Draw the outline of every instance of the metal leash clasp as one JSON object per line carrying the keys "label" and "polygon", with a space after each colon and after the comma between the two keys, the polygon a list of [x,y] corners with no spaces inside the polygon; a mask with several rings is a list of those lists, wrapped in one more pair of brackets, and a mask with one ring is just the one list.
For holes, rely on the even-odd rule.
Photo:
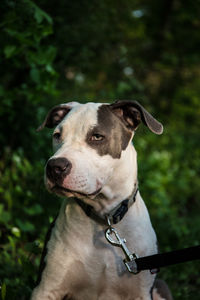
{"label": "metal leash clasp", "polygon": [[[125,265],[129,272],[136,274],[140,272],[137,269],[137,265],[135,261],[136,258],[138,258],[136,254],[130,252],[125,243],[126,243],[126,240],[123,238],[121,238],[116,229],[111,226],[110,220],[108,216],[107,215],[107,220],[109,228],[106,230],[105,235],[105,236],[109,243],[113,245],[114,246],[120,247],[123,251],[126,257],[123,261]],[[112,234],[114,234],[115,235],[115,239],[111,238]]]}

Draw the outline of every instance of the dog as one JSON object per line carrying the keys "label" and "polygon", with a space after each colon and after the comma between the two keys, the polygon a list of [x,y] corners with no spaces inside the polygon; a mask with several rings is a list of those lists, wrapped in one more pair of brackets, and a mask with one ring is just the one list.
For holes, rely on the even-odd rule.
{"label": "dog", "polygon": [[48,235],[49,240],[43,254],[43,263],[41,263],[39,280],[31,296],[31,300],[68,300],[118,300],[122,299],[133,300],[171,300],[172,296],[166,282],[159,280],[155,280],[156,275],[147,270],[134,275],[129,273],[123,261],[124,253],[120,247],[115,247],[106,240],[104,231],[113,226],[119,235],[126,238],[126,247],[140,257],[158,253],[156,235],[152,227],[148,212],[138,188],[137,173],[137,153],[131,141],[141,121],[155,134],[162,134],[163,126],[140,104],[136,101],[117,101],[111,104],[91,103],[81,104],[77,102],[71,102],[59,105],[50,110],[38,131],[46,127],[55,129],[53,133],[53,148],[55,153],[48,161],[45,168],[45,185],[49,191],[65,197],[59,213]]}

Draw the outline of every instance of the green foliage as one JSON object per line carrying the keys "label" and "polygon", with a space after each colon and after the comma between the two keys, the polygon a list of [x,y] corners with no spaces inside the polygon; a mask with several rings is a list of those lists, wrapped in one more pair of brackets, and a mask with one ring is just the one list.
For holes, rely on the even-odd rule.
{"label": "green foliage", "polygon": [[[43,167],[51,152],[50,132],[46,131],[39,134],[34,131],[41,123],[48,109],[56,104],[73,100],[110,102],[116,99],[137,99],[164,124],[165,130],[163,136],[155,136],[142,127],[138,129],[134,142],[138,155],[140,191],[149,209],[153,223],[157,233],[161,252],[200,244],[199,231],[200,225],[199,212],[200,206],[199,197],[200,141],[199,137],[200,113],[199,96],[200,92],[199,25],[199,15],[198,2],[130,0],[118,1],[57,1],[3,0],[0,4],[1,17],[0,24],[1,31],[0,40],[0,95],[1,99],[0,112],[0,265],[0,299],[5,300],[28,299],[35,280],[45,233],[49,223],[56,214],[60,205],[60,199],[46,193],[43,184]],[[173,291],[174,299],[199,299],[198,292],[200,281],[197,275],[199,261],[163,269],[160,276],[166,279]]]}
{"label": "green foliage", "polygon": [[[55,88],[57,77],[56,71],[54,69],[53,64],[56,54],[56,47],[45,43],[48,36],[52,34],[52,18],[37,6],[34,2],[27,0],[21,0],[19,1],[4,1],[0,4],[2,12],[4,13],[0,23],[1,31],[0,41],[1,45],[0,53],[1,65],[0,74],[1,78],[0,89],[0,94],[2,98],[0,111],[1,123],[0,128],[2,132],[6,133],[6,145],[10,145],[14,149],[21,147],[25,140],[33,135],[33,129],[36,124],[38,113],[38,105],[50,100],[52,96],[56,97],[57,93]],[[28,149],[34,147],[36,141],[33,137],[25,147],[26,153],[30,152],[29,155],[32,156],[32,150]],[[27,126],[24,120],[29,120],[32,126]],[[2,145],[4,142],[4,136],[1,134],[0,139]]]}
{"label": "green foliage", "polygon": [[43,165],[35,163],[33,166],[27,159],[21,149],[13,153],[8,149],[6,149],[0,165],[1,186],[0,191],[0,196],[2,200],[0,206],[0,228],[1,232],[0,237],[3,247],[1,252],[0,261],[0,265],[5,267],[0,269],[0,277],[2,281],[2,298],[8,299],[22,299],[20,295],[24,294],[23,299],[27,299],[36,278],[38,264],[40,255],[44,240],[38,237],[38,228],[40,228],[40,234],[44,237],[51,216],[54,217],[54,209],[59,209],[59,200],[57,206],[54,204],[55,198],[51,200],[51,196],[48,200],[48,208],[47,205],[47,198],[41,180],[38,180],[43,172]]}

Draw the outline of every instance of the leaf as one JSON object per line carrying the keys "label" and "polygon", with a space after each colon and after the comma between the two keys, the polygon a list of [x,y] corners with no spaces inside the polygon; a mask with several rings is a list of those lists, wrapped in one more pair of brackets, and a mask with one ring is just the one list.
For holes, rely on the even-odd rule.
{"label": "leaf", "polygon": [[14,236],[19,238],[21,235],[19,228],[15,227],[14,226],[11,230],[11,231]]}
{"label": "leaf", "polygon": [[34,205],[29,207],[25,207],[24,210],[28,215],[32,216],[41,214],[43,211],[42,207],[40,206],[42,205],[36,204]]}
{"label": "leaf", "polygon": [[1,296],[2,300],[5,300],[6,298],[6,285],[4,281],[1,287]]}
{"label": "leaf", "polygon": [[34,16],[38,24],[39,23],[40,24],[41,23],[43,19],[43,15],[39,9],[35,9],[35,11]]}
{"label": "leaf", "polygon": [[7,59],[8,58],[9,58],[13,56],[15,52],[16,48],[16,46],[14,45],[7,45],[4,49],[4,53]]}
{"label": "leaf", "polygon": [[33,81],[38,84],[40,81],[40,73],[37,68],[32,68],[30,72],[30,76]]}
{"label": "leaf", "polygon": [[56,48],[53,46],[49,46],[51,47],[48,47],[47,51],[45,53],[46,61],[47,63],[51,63],[54,59],[56,55]]}
{"label": "leaf", "polygon": [[31,222],[27,221],[26,220],[22,221],[19,219],[17,219],[16,222],[17,226],[21,229],[22,232],[33,232],[35,229],[34,223],[33,225]]}
{"label": "leaf", "polygon": [[33,1],[27,0],[26,1],[28,4],[29,2],[30,7],[31,5],[34,10],[34,16],[38,24],[39,24],[44,20],[42,19],[46,19],[47,22],[51,24],[53,23],[52,18],[44,11],[37,6]]}

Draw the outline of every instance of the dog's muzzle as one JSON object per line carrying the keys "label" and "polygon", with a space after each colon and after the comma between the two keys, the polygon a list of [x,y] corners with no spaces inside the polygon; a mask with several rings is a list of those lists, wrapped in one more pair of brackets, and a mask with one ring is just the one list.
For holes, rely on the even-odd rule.
{"label": "dog's muzzle", "polygon": [[53,158],[49,160],[46,166],[46,172],[47,178],[53,183],[61,185],[63,181],[66,176],[70,173],[72,166],[71,162],[65,158],[63,157],[59,157],[61,158]]}

